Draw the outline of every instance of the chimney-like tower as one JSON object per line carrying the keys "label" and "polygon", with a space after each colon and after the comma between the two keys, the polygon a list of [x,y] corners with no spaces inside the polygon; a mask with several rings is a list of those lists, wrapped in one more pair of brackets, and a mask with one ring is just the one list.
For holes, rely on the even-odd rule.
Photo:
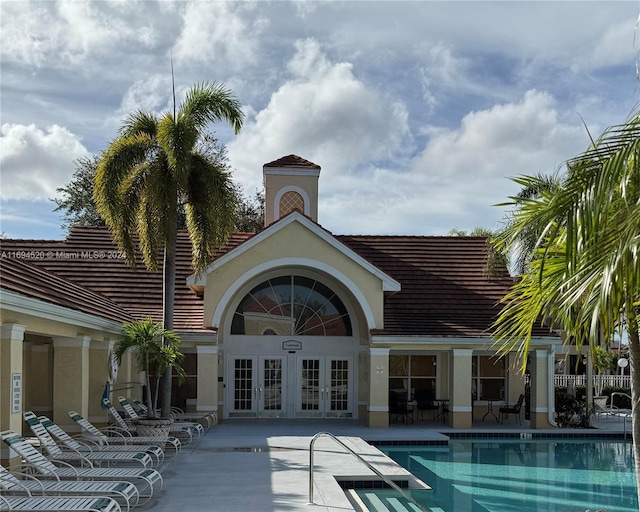
{"label": "chimney-like tower", "polygon": [[314,222],[318,222],[318,180],[321,167],[296,155],[289,155],[263,165],[263,175],[265,194],[265,226],[269,225],[275,221],[293,211],[297,210],[311,218]]}

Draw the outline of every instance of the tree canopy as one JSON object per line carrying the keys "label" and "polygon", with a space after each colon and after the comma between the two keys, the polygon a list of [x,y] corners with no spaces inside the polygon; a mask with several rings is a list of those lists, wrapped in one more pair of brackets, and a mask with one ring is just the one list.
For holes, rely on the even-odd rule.
{"label": "tree canopy", "polygon": [[[67,230],[74,226],[105,226],[106,224],[96,207],[93,196],[95,174],[100,155],[92,155],[74,161],[75,170],[69,183],[57,189],[59,197],[51,199],[56,205],[55,211],[63,212],[63,222],[62,227]],[[264,227],[264,195],[262,191],[258,191],[252,196],[247,196],[240,185],[234,183],[233,188],[236,198],[237,209],[235,213],[235,230],[241,232],[260,232]],[[226,147],[211,133],[206,133],[198,143],[198,148],[212,163],[224,167],[229,172],[233,172],[228,159]],[[186,229],[186,221],[184,205],[182,205],[179,214],[179,229]]]}

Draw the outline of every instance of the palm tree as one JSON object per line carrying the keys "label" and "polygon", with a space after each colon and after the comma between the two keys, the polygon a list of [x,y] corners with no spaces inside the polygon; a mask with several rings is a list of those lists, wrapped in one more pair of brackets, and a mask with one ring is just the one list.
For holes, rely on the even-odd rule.
{"label": "palm tree", "polygon": [[[184,207],[186,214],[186,226],[192,243],[193,253],[192,264],[195,272],[201,272],[210,262],[216,248],[223,244],[233,228],[237,197],[227,169],[200,151],[200,140],[208,123],[224,120],[228,122],[236,133],[242,128],[243,116],[240,104],[233,94],[219,83],[205,82],[192,87],[177,110],[159,115],[138,111],[130,115],[124,123],[118,136],[109,145],[103,154],[97,168],[94,190],[95,203],[129,264],[134,265],[137,245],[148,269],[157,270],[161,250],[163,254],[163,325],[168,331],[173,328],[173,308],[175,288],[175,252],[179,211]],[[171,396],[171,367],[163,375],[162,416],[169,415]]]}
{"label": "palm tree", "polygon": [[[514,215],[513,221],[506,234],[507,239],[514,241],[534,225],[538,234],[535,257],[530,262],[527,270],[504,299],[505,306],[494,326],[494,335],[504,353],[516,348],[527,354],[533,326],[539,321],[566,332],[567,339],[588,340],[592,347],[600,331],[606,341],[624,324],[628,335],[631,370],[632,414],[636,476],[640,482],[640,350],[638,309],[640,305],[640,269],[638,262],[640,249],[640,111],[635,110],[623,125],[610,127],[583,153],[566,163],[568,172],[560,188],[542,192],[539,197],[523,200]],[[523,182],[537,185],[537,179],[529,176]]]}
{"label": "palm tree", "polygon": [[[176,371],[179,381],[183,381],[186,376],[181,363],[185,356],[179,351],[180,339],[173,331],[165,330],[160,323],[155,323],[152,318],[123,324],[122,338],[116,345],[113,352],[119,365],[125,353],[129,351],[133,351],[138,371],[145,371],[146,387],[147,417],[154,418],[157,407],[160,379],[166,369],[171,368]],[[152,398],[150,380],[151,374],[156,378],[155,391]]]}

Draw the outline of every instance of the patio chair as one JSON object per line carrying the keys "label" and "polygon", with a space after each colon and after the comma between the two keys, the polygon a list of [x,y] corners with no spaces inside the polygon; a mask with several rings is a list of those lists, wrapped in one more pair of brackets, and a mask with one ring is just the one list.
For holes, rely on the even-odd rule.
{"label": "patio chair", "polygon": [[389,391],[389,410],[392,422],[401,421],[404,423],[413,422],[413,412],[414,410],[413,405],[409,405],[407,395],[407,393],[399,393],[401,392]]}
{"label": "patio chair", "polygon": [[58,496],[95,497],[102,496],[109,497],[116,500],[122,509],[128,511],[139,503],[139,494],[137,488],[131,482],[119,481],[106,482],[96,481],[73,481],[51,480],[41,480],[30,474],[22,473],[12,473],[0,465],[0,489],[3,495],[50,496]]}
{"label": "patio chair", "polygon": [[96,498],[68,497],[22,497],[0,496],[0,510],[23,511],[61,511],[96,512],[121,512],[121,509],[117,502],[108,497]]}
{"label": "patio chair", "polygon": [[[126,430],[133,434],[137,432],[136,426],[128,423],[124,419],[107,398],[103,398],[102,401],[116,424],[120,428]],[[179,439],[182,444],[190,444],[193,439],[193,434],[189,429],[176,431],[173,433],[179,434]],[[130,415],[129,419],[133,419]]]}
{"label": "patio chair", "polygon": [[429,389],[416,389],[415,395],[417,406],[417,410],[419,411],[421,419],[424,419],[424,411],[432,411],[432,419],[436,419],[436,414],[440,408],[440,404],[434,400],[433,391]]}
{"label": "patio chair", "polygon": [[63,460],[73,464],[87,465],[92,468],[94,463],[100,465],[104,464],[109,465],[128,465],[141,466],[144,468],[149,468],[153,466],[153,461],[148,453],[140,451],[134,453],[112,452],[103,453],[85,452],[81,452],[74,450],[64,450],[55,441],[33,412],[27,411],[23,413],[25,421],[39,441],[41,446],[48,456],[57,460]]}
{"label": "patio chair", "polygon": [[499,409],[500,419],[501,424],[503,424],[504,419],[505,415],[507,417],[511,414],[516,416],[517,423],[521,424],[520,414],[524,399],[524,394],[520,394],[517,402],[511,405],[507,404],[503,404]]}
{"label": "patio chair", "polygon": [[[199,439],[204,433],[204,429],[203,425],[197,422],[179,422],[178,424],[174,423],[169,427],[169,431],[177,435],[184,435],[188,434],[192,440],[194,434],[197,434]],[[118,396],[118,401],[127,415],[133,420],[141,419],[141,417],[124,396]]]}
{"label": "patio chair", "polygon": [[127,429],[123,429],[119,427],[108,427],[98,428],[75,411],[69,411],[68,415],[83,429],[82,436],[101,445],[115,446],[121,446],[152,445],[156,444],[164,446],[165,449],[169,447],[173,448],[173,455],[179,453],[182,447],[180,440],[173,436],[164,437],[146,436],[134,436],[132,432]]}
{"label": "patio chair", "polygon": [[37,418],[53,438],[58,440],[69,449],[81,453],[87,452],[90,453],[126,453],[130,454],[143,452],[149,454],[154,461],[153,466],[157,467],[164,461],[164,451],[159,446],[155,445],[123,446],[103,446],[93,442],[93,446],[72,437],[60,427],[45,416],[40,416]]}
{"label": "patio chair", "polygon": [[163,487],[163,477],[156,469],[75,467],[67,462],[48,458],[37,450],[34,446],[19,434],[10,430],[0,431],[0,437],[4,443],[20,455],[32,469],[38,473],[41,478],[60,480],[76,480],[127,481],[133,483],[138,490],[139,496],[148,500]]}

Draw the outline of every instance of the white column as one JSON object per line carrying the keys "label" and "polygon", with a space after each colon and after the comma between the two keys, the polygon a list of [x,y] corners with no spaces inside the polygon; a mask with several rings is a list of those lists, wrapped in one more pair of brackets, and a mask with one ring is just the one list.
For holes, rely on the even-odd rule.
{"label": "white column", "polygon": [[[0,430],[12,430],[21,434],[22,430],[23,391],[24,387],[23,370],[23,344],[25,329],[25,325],[15,324],[5,324],[0,327]],[[3,444],[0,448],[0,462],[10,466],[18,455]]]}
{"label": "white column", "polygon": [[368,416],[368,423],[369,427],[389,427],[388,389],[389,383],[389,348],[370,348],[369,367],[369,393]]}
{"label": "white column", "polygon": [[210,345],[196,345],[197,355],[197,401],[196,410],[204,412],[217,412],[219,398],[218,394],[219,358],[219,347]]}
{"label": "white column", "polygon": [[472,362],[473,350],[469,349],[451,349],[450,366],[450,384],[449,425],[456,428],[470,428],[472,424]]}

